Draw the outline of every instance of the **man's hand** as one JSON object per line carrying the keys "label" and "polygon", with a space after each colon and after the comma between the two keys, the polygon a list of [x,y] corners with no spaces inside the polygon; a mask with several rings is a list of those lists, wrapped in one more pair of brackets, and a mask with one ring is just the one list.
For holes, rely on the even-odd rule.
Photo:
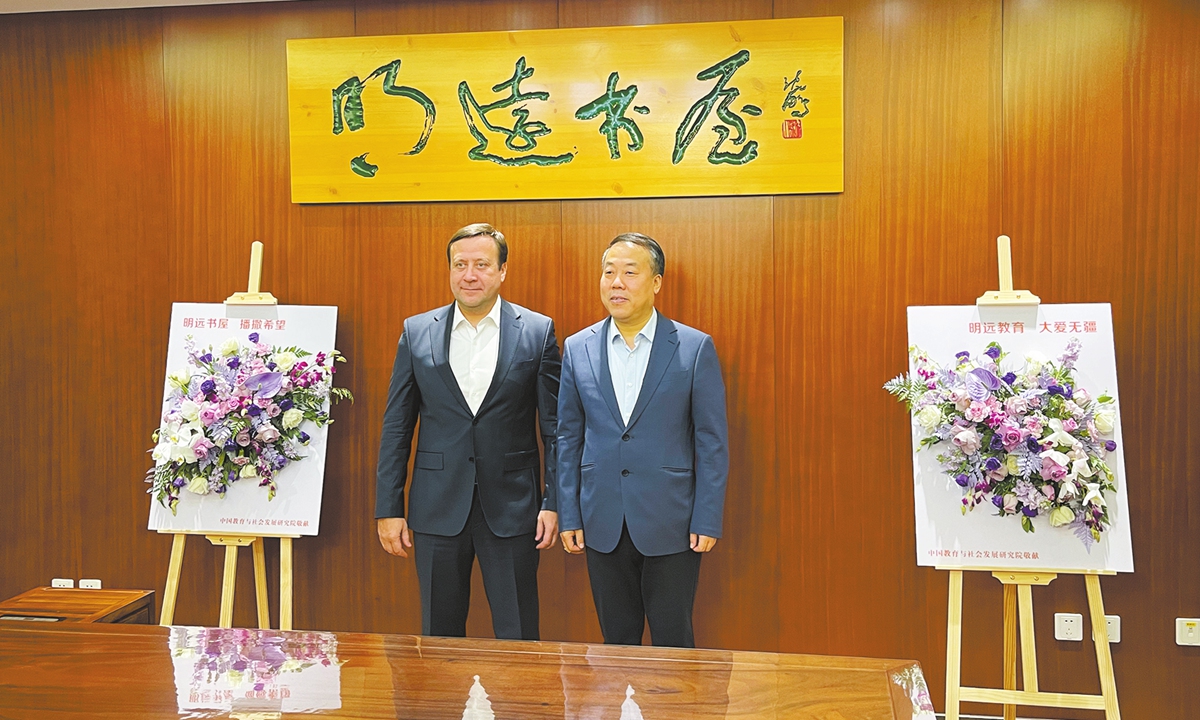
{"label": "man's hand", "polygon": [[584,540],[584,531],[581,529],[562,532],[560,536],[565,550],[569,553],[574,554],[579,554],[583,553],[585,549]]}
{"label": "man's hand", "polygon": [[692,533],[690,536],[690,544],[692,551],[700,553],[706,553],[712,550],[717,542],[717,538]]}
{"label": "man's hand", "polygon": [[536,548],[540,550],[548,548],[552,546],[554,536],[558,534],[558,516],[556,511],[543,510],[539,512],[537,520],[537,532],[535,536]]}
{"label": "man's hand", "polygon": [[405,518],[378,518],[377,523],[377,528],[380,541],[384,549],[390,554],[407,558],[409,553],[404,549],[412,547],[410,532]]}

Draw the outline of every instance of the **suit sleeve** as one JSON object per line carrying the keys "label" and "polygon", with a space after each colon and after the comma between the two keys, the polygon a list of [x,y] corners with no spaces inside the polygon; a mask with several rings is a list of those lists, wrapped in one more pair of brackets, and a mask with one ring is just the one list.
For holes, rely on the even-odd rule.
{"label": "suit sleeve", "polygon": [[721,537],[723,512],[729,467],[728,436],[724,386],[718,358],[711,337],[705,336],[698,352],[693,379],[691,408],[694,428],[696,487],[690,532],[715,538]]}
{"label": "suit sleeve", "polygon": [[562,361],[555,335],[553,320],[549,320],[539,366],[537,384],[539,426],[543,442],[545,489],[541,510],[557,511],[557,429],[558,401]]}
{"label": "suit sleeve", "polygon": [[585,424],[584,410],[574,378],[573,359],[570,346],[568,342],[564,347],[561,382],[558,396],[557,453],[557,494],[560,532],[583,529],[580,503],[580,472]]}
{"label": "suit sleeve", "polygon": [[378,461],[375,518],[405,517],[404,491],[414,429],[418,418],[421,401],[420,391],[415,381],[407,321],[397,349],[383,421]]}

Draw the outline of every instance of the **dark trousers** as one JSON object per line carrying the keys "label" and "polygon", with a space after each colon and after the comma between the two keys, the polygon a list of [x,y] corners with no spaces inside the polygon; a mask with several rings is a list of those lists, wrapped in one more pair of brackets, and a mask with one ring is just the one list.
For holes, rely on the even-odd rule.
{"label": "dark trousers", "polygon": [[510,538],[499,537],[492,533],[485,519],[476,489],[470,514],[464,529],[455,537],[414,533],[416,567],[420,588],[422,611],[422,631],[423,635],[465,637],[470,600],[472,565],[478,555],[486,595],[489,601],[495,638],[539,640],[539,611],[537,581],[539,557],[533,533]]}
{"label": "dark trousers", "polygon": [[690,648],[695,647],[692,618],[702,554],[690,550],[665,556],[645,556],[639,552],[630,538],[627,528],[623,528],[617,547],[611,553],[600,553],[587,546],[586,556],[593,597],[605,644],[641,645],[645,621],[649,621],[652,645]]}

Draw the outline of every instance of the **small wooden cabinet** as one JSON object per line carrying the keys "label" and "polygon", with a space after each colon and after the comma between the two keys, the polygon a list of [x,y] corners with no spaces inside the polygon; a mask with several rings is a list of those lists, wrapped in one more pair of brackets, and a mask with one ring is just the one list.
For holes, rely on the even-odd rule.
{"label": "small wooden cabinet", "polygon": [[76,623],[106,623],[151,624],[154,610],[154,592],[145,590],[96,589],[76,589],[39,587],[0,602],[0,621],[45,624],[61,622]]}

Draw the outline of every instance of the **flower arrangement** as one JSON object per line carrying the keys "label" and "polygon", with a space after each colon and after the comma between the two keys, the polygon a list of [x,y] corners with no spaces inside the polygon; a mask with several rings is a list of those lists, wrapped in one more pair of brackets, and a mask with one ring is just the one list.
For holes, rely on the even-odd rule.
{"label": "flower arrangement", "polygon": [[333,422],[326,410],[329,398],[354,400],[349,390],[331,386],[336,362],[346,362],[336,350],[315,355],[296,347],[278,348],[261,343],[258,333],[250,333],[247,346],[232,337],[215,350],[211,346],[199,351],[190,335],[185,341],[188,367],[169,373],[161,425],[152,436],[157,445],[151,450],[155,465],[146,473],[151,495],[175,513],[183,490],[200,495],[215,493],[222,498],[234,481],[251,479],[268,488],[268,501],[276,495],[278,473],[291,463],[302,459],[301,448],[310,442],[310,435],[300,428],[306,420],[320,427]]}
{"label": "flower arrangement", "polygon": [[990,503],[1000,516],[1019,518],[1025,532],[1034,532],[1033,517],[1046,516],[1052,527],[1070,527],[1087,548],[1100,539],[1110,523],[1105,493],[1115,491],[1115,478],[1105,458],[1118,447],[1115,441],[1103,437],[1114,432],[1117,418],[1114,400],[1105,394],[1095,398],[1075,380],[1075,367],[1082,346],[1077,339],[1072,339],[1057,362],[1032,353],[1023,364],[1009,360],[999,344],[991,342],[980,356],[959,352],[952,366],[940,367],[917,347],[909,348],[916,372],[895,377],[883,387],[908,406],[923,434],[918,450],[945,444],[937,459],[942,469],[962,488],[962,513]]}
{"label": "flower arrangement", "polygon": [[193,659],[192,674],[192,687],[210,686],[223,682],[234,688],[245,685],[258,691],[282,674],[301,672],[310,667],[340,665],[344,662],[338,660],[336,636],[331,633],[305,632],[284,632],[265,630],[174,627],[170,643],[173,657]]}

